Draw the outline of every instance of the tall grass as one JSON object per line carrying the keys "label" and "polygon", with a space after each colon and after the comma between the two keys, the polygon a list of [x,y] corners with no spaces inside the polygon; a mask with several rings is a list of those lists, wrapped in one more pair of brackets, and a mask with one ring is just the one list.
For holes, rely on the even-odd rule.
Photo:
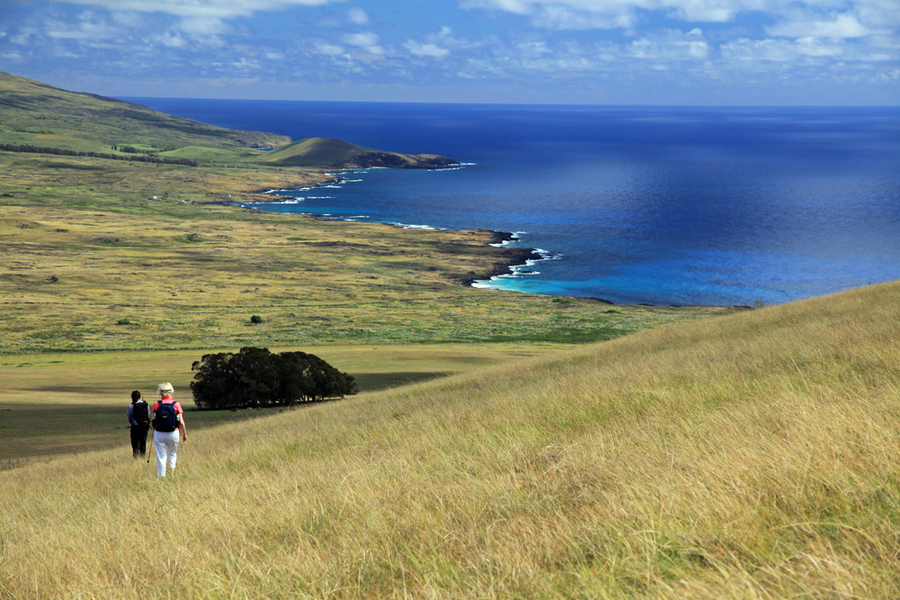
{"label": "tall grass", "polygon": [[108,451],[0,473],[0,535],[0,598],[377,598],[900,598],[900,403],[898,283],[633,335],[463,375],[293,411],[259,425],[229,426],[191,437],[183,447],[175,476],[159,482],[145,468]]}

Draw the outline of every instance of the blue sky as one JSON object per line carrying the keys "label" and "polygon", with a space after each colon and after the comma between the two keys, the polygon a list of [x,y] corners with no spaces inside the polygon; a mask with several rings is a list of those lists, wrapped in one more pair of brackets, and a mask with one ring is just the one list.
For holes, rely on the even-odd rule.
{"label": "blue sky", "polygon": [[755,105],[835,105],[900,104],[900,0],[417,0],[0,0],[0,69],[67,89],[118,97],[260,98],[264,99],[512,103]]}

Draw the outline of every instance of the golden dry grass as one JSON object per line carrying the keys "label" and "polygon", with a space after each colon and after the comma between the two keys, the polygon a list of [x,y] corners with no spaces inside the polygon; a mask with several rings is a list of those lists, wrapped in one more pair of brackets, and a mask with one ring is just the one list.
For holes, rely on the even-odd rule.
{"label": "golden dry grass", "polygon": [[175,478],[159,482],[116,452],[103,452],[0,473],[0,502],[11,508],[0,516],[0,597],[14,598],[410,598],[900,598],[900,405],[897,400],[900,354],[900,284],[894,283],[807,301],[661,329],[429,382],[297,410],[253,424],[207,431],[186,443]]}

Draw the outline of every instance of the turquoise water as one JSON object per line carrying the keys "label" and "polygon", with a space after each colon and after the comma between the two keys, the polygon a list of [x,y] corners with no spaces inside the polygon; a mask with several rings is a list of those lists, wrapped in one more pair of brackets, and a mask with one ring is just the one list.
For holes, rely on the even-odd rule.
{"label": "turquoise water", "polygon": [[516,233],[517,245],[539,249],[547,258],[480,285],[542,294],[596,297],[619,303],[730,305],[783,302],[900,278],[900,108],[711,108],[455,105],[149,99],[131,99],[158,110],[232,128],[272,131],[298,139],[315,136],[340,138],[364,146],[403,152],[444,154],[465,163],[460,169],[439,171],[366,171],[341,174],[344,184],[280,194],[289,199],[258,207],[265,210],[309,213],[343,219],[451,229],[485,228]]}

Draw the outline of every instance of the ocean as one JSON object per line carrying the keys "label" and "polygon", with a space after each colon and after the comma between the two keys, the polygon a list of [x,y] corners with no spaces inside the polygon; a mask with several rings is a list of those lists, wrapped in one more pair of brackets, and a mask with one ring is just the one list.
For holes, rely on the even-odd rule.
{"label": "ocean", "polygon": [[461,161],[459,169],[432,171],[370,170],[343,173],[340,185],[280,193],[287,199],[256,207],[263,210],[307,213],[339,219],[390,223],[406,227],[497,230],[515,233],[514,245],[538,249],[544,259],[475,285],[538,294],[600,298],[619,304],[751,306],[786,302],[900,278],[900,107],[622,107],[311,102],[125,98],[157,110],[224,127],[280,133],[296,139],[317,136],[342,139],[366,147],[408,153],[436,153]]}

